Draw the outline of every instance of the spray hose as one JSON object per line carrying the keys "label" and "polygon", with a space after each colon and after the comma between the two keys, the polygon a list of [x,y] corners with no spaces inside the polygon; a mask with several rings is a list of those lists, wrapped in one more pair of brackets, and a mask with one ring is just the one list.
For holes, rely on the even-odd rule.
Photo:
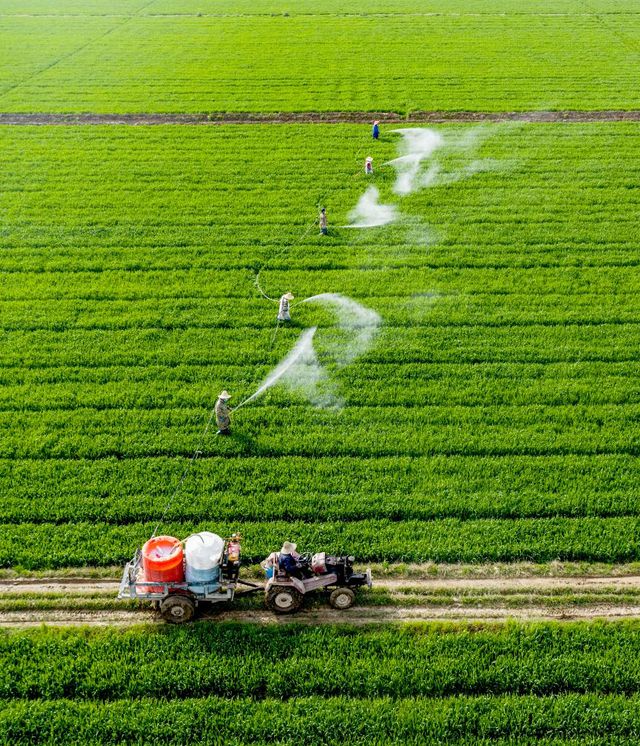
{"label": "spray hose", "polygon": [[[205,427],[200,437],[199,443],[185,468],[179,481],[174,491],[170,497],[165,507],[161,517],[158,521],[153,531],[151,538],[154,538],[161,523],[163,523],[167,513],[172,503],[183,484],[194,463],[201,454],[201,448],[208,432],[215,413],[215,405],[210,413]],[[255,275],[254,284],[261,294],[268,300],[272,302],[279,302],[269,297],[262,289],[259,282],[259,278],[261,267],[259,267]],[[291,244],[302,241],[317,222],[315,219],[305,230],[298,240]],[[242,402],[231,411],[234,411],[241,407],[257,395],[255,394]],[[290,247],[286,243],[272,258],[277,257]],[[271,347],[273,346],[277,332],[279,328],[279,322],[277,322],[274,334],[271,341]]]}
{"label": "spray hose", "polygon": [[[309,224],[298,238],[291,242],[283,244],[281,248],[269,259],[274,260],[280,256],[292,246],[302,241],[317,223],[317,219]],[[255,271],[254,284],[262,296],[267,300],[271,302],[277,302],[279,301],[267,295],[260,284],[260,274],[267,262],[262,265],[259,265],[257,270]]]}
{"label": "spray hose", "polygon": [[161,523],[163,523],[167,513],[173,501],[183,484],[194,463],[201,454],[201,449],[215,413],[215,405],[210,414],[208,420],[199,440],[197,447],[185,468],[179,481],[175,489],[167,503],[161,517],[158,521],[153,531],[151,538],[153,538],[157,535],[157,531]]}

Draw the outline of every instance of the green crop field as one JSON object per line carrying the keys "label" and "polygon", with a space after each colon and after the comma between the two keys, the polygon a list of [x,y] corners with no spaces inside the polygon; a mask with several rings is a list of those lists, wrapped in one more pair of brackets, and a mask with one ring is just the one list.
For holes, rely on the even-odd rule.
{"label": "green crop field", "polygon": [[434,2],[403,0],[346,3],[300,1],[279,3],[269,0],[226,2],[219,0],[125,0],[82,3],[75,0],[5,0],[0,10],[0,112],[130,112],[410,110],[421,109],[485,110],[572,109],[636,109],[640,104],[636,75],[640,50],[640,14],[635,0],[566,0],[550,3],[545,0],[438,0]]}
{"label": "green crop field", "polygon": [[361,629],[343,627],[328,629],[203,625],[185,631],[180,629],[88,632],[40,631],[0,636],[0,656],[6,657],[0,672],[0,743],[113,743],[180,744],[192,741],[220,744],[549,744],[633,744],[640,735],[640,695],[639,638],[637,623],[622,625],[542,625],[477,628],[443,626]]}
{"label": "green crop field", "polygon": [[[186,744],[298,746],[454,745],[627,746],[640,742],[640,489],[640,288],[638,237],[640,197],[640,6],[633,0],[144,0],[4,0],[0,4],[0,628],[0,690],[0,744]],[[261,594],[236,601],[219,614],[205,605],[196,625],[136,624],[156,618],[149,604],[116,601],[115,573],[156,530],[182,538],[196,531],[242,532],[243,563],[255,563],[290,539],[301,550],[351,554],[374,568],[374,589],[362,592],[360,609],[338,612],[318,593],[290,624],[272,624]],[[222,388],[232,393],[232,436],[217,437],[209,415]],[[292,324],[276,327],[277,299],[293,291]],[[330,232],[322,237],[317,223],[319,207],[326,205]],[[383,120],[380,141],[371,138],[373,111]],[[364,175],[365,157],[373,156],[374,175]]]}
{"label": "green crop field", "polygon": [[[639,559],[640,309],[637,248],[639,146],[636,124],[440,127],[445,142],[467,144],[442,151],[443,180],[407,196],[394,195],[395,172],[387,165],[373,175],[383,203],[396,203],[402,218],[388,226],[358,231],[342,227],[368,183],[360,165],[370,150],[379,166],[397,153],[401,136],[390,132],[373,145],[366,127],[355,125],[285,125],[206,127],[3,127],[0,190],[3,194],[0,437],[0,564],[35,568],[120,563],[151,533],[196,445],[216,395],[224,386],[238,403],[252,393],[309,327],[318,325],[315,346],[334,400],[329,408],[277,385],[235,415],[233,438],[206,437],[200,458],[166,514],[166,529],[181,536],[205,525],[219,531],[243,530],[247,557],[258,559],[291,535],[304,546],[352,552],[364,560],[458,561],[565,560],[629,561]],[[343,294],[380,314],[382,324],[366,350],[348,365],[340,364],[335,347],[353,342],[329,308],[307,303],[293,308],[294,325],[275,334],[275,305],[262,298],[253,281],[258,267],[263,290],[273,297],[291,289],[299,299],[327,292]],[[328,206],[332,230],[326,238],[308,229],[321,202]],[[487,170],[465,171],[470,163],[484,163]]]}

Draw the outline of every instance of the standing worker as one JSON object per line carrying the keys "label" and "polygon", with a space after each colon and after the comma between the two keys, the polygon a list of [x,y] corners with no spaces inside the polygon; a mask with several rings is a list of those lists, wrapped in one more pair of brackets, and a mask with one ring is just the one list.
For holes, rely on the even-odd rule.
{"label": "standing worker", "polygon": [[227,402],[230,400],[231,396],[225,389],[220,394],[216,402],[215,409],[216,423],[218,428],[217,435],[230,435],[230,418],[231,410]]}
{"label": "standing worker", "polygon": [[378,140],[379,138],[379,122],[380,121],[376,120],[373,122],[372,135],[373,139]]}
{"label": "standing worker", "polygon": [[290,313],[289,308],[289,302],[294,299],[294,295],[289,291],[280,298],[279,305],[279,310],[277,318],[278,321],[287,322],[291,321]]}
{"label": "standing worker", "polygon": [[328,231],[327,225],[326,208],[322,207],[320,211],[319,220],[320,230],[323,235],[327,235]]}
{"label": "standing worker", "polygon": [[373,174],[373,167],[372,163],[374,158],[370,157],[370,156],[366,158],[365,165],[365,172],[368,176]]}

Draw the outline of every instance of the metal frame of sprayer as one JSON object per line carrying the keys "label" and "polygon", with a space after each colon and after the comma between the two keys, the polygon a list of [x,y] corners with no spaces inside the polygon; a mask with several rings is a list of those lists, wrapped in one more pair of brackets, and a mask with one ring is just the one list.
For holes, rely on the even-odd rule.
{"label": "metal frame of sprayer", "polygon": [[[240,554],[238,549],[237,559],[229,559],[228,541],[225,542],[219,579],[212,583],[177,581],[146,580],[143,573],[141,549],[137,549],[132,560],[125,565],[119,587],[118,600],[127,599],[151,601],[157,605],[164,619],[172,623],[180,623],[192,620],[199,602],[215,603],[232,601],[236,595],[247,595],[264,590],[264,586],[239,579],[240,561]],[[247,590],[237,591],[238,585],[245,586]]]}

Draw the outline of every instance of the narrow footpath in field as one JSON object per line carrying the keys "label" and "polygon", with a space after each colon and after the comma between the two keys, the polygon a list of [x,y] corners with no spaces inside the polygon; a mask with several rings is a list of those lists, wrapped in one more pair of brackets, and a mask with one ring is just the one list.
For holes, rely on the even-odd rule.
{"label": "narrow footpath in field", "polygon": [[0,112],[0,125],[167,125],[278,124],[332,124],[371,123],[375,118],[384,124],[423,124],[497,122],[584,123],[640,121],[640,110],[597,110],[591,111],[569,110],[551,111],[510,112],[434,111],[417,111],[404,114],[396,112],[341,111],[271,112],[149,113],[100,114],[96,113],[21,113]]}
{"label": "narrow footpath in field", "polygon": [[[360,624],[417,621],[469,621],[488,622],[509,620],[566,620],[598,619],[615,620],[640,616],[640,575],[619,576],[508,577],[488,578],[395,578],[376,581],[372,591],[362,593],[356,606],[346,611],[337,611],[328,607],[321,596],[315,596],[300,613],[289,616],[276,616],[264,608],[261,594],[239,599],[232,605],[214,608],[202,606],[198,615],[201,620],[233,621],[255,623],[314,624],[341,623]],[[110,578],[98,579],[76,578],[19,578],[0,580],[0,627],[19,628],[41,625],[121,625],[163,622],[149,604],[116,601],[118,583]]]}

